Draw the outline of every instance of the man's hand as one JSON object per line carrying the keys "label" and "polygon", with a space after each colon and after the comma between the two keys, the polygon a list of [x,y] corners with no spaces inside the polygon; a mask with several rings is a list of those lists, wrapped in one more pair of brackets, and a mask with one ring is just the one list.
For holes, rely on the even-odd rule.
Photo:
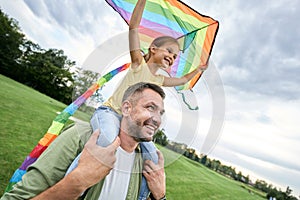
{"label": "man's hand", "polygon": [[145,161],[144,166],[143,174],[147,180],[148,186],[152,194],[155,199],[160,199],[164,197],[166,193],[166,185],[164,167],[164,159],[162,153],[158,150],[157,149],[158,159],[158,163],[156,166],[152,161],[148,160]]}
{"label": "man's hand", "polygon": [[120,140],[118,136],[113,143],[106,147],[97,146],[96,142],[99,135],[99,130],[96,130],[92,135],[88,142],[86,143],[79,160],[78,167],[74,169],[76,175],[78,175],[79,180],[82,185],[87,188],[95,184],[101,180],[109,173],[113,166],[116,160],[115,153],[116,149],[120,146]]}
{"label": "man's hand", "polygon": [[86,144],[83,150],[79,160],[78,166],[70,173],[57,183],[31,200],[45,200],[43,199],[52,200],[74,200],[78,198],[84,191],[104,178],[109,172],[111,170],[116,159],[115,154],[116,150],[120,144],[120,140],[118,136],[113,143],[106,147],[101,147],[96,144],[97,139],[99,135],[99,131],[95,131],[90,138]]}

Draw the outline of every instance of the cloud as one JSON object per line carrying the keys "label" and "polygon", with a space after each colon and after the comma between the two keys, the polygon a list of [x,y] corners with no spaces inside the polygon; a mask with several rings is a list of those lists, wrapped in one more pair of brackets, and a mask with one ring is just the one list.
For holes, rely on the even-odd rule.
{"label": "cloud", "polygon": [[294,41],[299,41],[300,37],[300,27],[295,25],[295,21],[300,18],[300,14],[296,8],[300,8],[300,3],[296,0],[291,0],[287,1],[278,1],[270,4],[265,1],[258,1],[242,2],[236,1],[212,3],[188,1],[188,3],[200,9],[199,12],[210,16],[220,21],[220,27],[211,59],[222,72],[222,76],[225,85],[238,88],[239,90],[255,92],[261,94],[266,94],[270,96],[277,96],[286,99],[295,99],[300,98],[300,89],[298,85],[300,77],[296,75],[300,73],[300,58],[297,51],[300,47],[300,43]]}
{"label": "cloud", "polygon": [[297,159],[300,145],[299,129],[297,120],[300,115],[300,110],[295,108],[300,108],[300,100],[283,100],[282,98],[272,97],[266,95],[262,95],[255,92],[246,92],[226,87],[226,92],[227,106],[225,123],[222,135],[217,145],[209,156],[219,158],[223,161],[228,162],[232,165],[236,166],[245,173],[249,172],[250,175],[258,176],[256,178],[262,179],[281,186],[282,187],[290,186],[295,192],[300,192],[298,187],[300,183],[300,161]]}
{"label": "cloud", "polygon": [[43,1],[35,2],[28,0],[25,1],[17,0],[17,2],[6,1],[2,1],[2,4],[8,14],[18,20],[21,28],[28,38],[29,39],[37,43],[43,48],[52,48],[63,49],[65,53],[71,60],[75,60],[79,67],[92,51],[109,37],[117,34],[127,29],[127,26],[121,18],[103,1],[90,1],[87,3],[83,1],[74,1],[70,2],[66,1]]}

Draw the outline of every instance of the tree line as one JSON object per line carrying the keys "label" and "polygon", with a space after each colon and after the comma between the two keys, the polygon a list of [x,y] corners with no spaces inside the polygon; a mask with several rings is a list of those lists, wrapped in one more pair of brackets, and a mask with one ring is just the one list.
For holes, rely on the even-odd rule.
{"label": "tree line", "polygon": [[206,155],[200,154],[202,155],[197,154],[195,149],[191,148],[188,148],[186,144],[174,142],[169,140],[165,134],[163,129],[158,131],[158,132],[154,137],[154,142],[163,146],[171,150],[183,155],[188,158],[202,164],[208,168],[217,172],[227,177],[243,183],[255,188],[267,194],[266,195],[265,198],[268,199],[272,198],[278,200],[297,200],[299,199],[292,195],[292,189],[288,186],[285,191],[281,191],[281,190],[263,180],[256,180],[255,183],[252,183],[248,174],[247,176],[243,175],[241,171],[237,172],[235,168],[231,166],[227,166],[222,164],[219,160],[211,159]]}
{"label": "tree line", "polygon": [[74,74],[70,72],[71,67],[75,66],[75,62],[68,59],[63,50],[53,49],[43,49],[37,44],[27,39],[21,30],[16,20],[7,16],[0,7],[0,66],[1,74],[2,74],[28,86],[57,100],[68,104],[72,102],[72,94],[74,83]]}

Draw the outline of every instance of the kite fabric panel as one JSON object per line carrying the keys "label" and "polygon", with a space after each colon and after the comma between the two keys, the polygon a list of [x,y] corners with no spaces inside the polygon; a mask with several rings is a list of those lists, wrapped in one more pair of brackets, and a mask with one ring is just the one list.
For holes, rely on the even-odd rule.
{"label": "kite fabric panel", "polygon": [[[208,65],[209,58],[211,54],[217,32],[218,32],[219,22],[210,17],[201,14],[181,1],[177,0],[147,0],[139,28],[141,48],[144,53],[146,53],[152,41],[157,37],[165,35],[168,35],[178,39],[181,51],[173,66],[167,70],[167,71],[171,77],[180,77],[192,71],[198,67]],[[105,0],[124,20],[128,25],[137,0]],[[177,90],[182,90],[191,89],[197,82],[201,75],[200,73],[185,85],[176,87]]]}
{"label": "kite fabric panel", "polygon": [[57,116],[53,121],[46,134],[40,140],[33,150],[31,152],[25,159],[22,164],[14,173],[5,191],[6,192],[10,191],[17,182],[21,181],[22,177],[26,172],[27,167],[35,162],[37,159],[56,137],[59,135],[65,124],[68,120],[87,99],[94,94],[94,92],[104,85],[104,84],[110,80],[117,74],[122,71],[127,69],[130,65],[130,63],[127,63],[111,71],[103,76],[95,83],[84,93],[68,106],[59,114]]}

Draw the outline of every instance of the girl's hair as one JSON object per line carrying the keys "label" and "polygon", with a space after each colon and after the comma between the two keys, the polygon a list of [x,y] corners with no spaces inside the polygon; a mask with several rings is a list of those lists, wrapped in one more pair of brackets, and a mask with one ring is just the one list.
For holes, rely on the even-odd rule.
{"label": "girl's hair", "polygon": [[[153,46],[153,45],[157,47],[161,47],[163,45],[167,43],[174,43],[178,45],[179,47],[179,43],[178,43],[177,39],[174,38],[170,36],[160,36],[162,37],[158,37],[153,40],[150,46],[150,47]],[[148,53],[144,55],[144,58],[146,62],[150,59],[151,54],[150,53],[150,48],[148,49]]]}

